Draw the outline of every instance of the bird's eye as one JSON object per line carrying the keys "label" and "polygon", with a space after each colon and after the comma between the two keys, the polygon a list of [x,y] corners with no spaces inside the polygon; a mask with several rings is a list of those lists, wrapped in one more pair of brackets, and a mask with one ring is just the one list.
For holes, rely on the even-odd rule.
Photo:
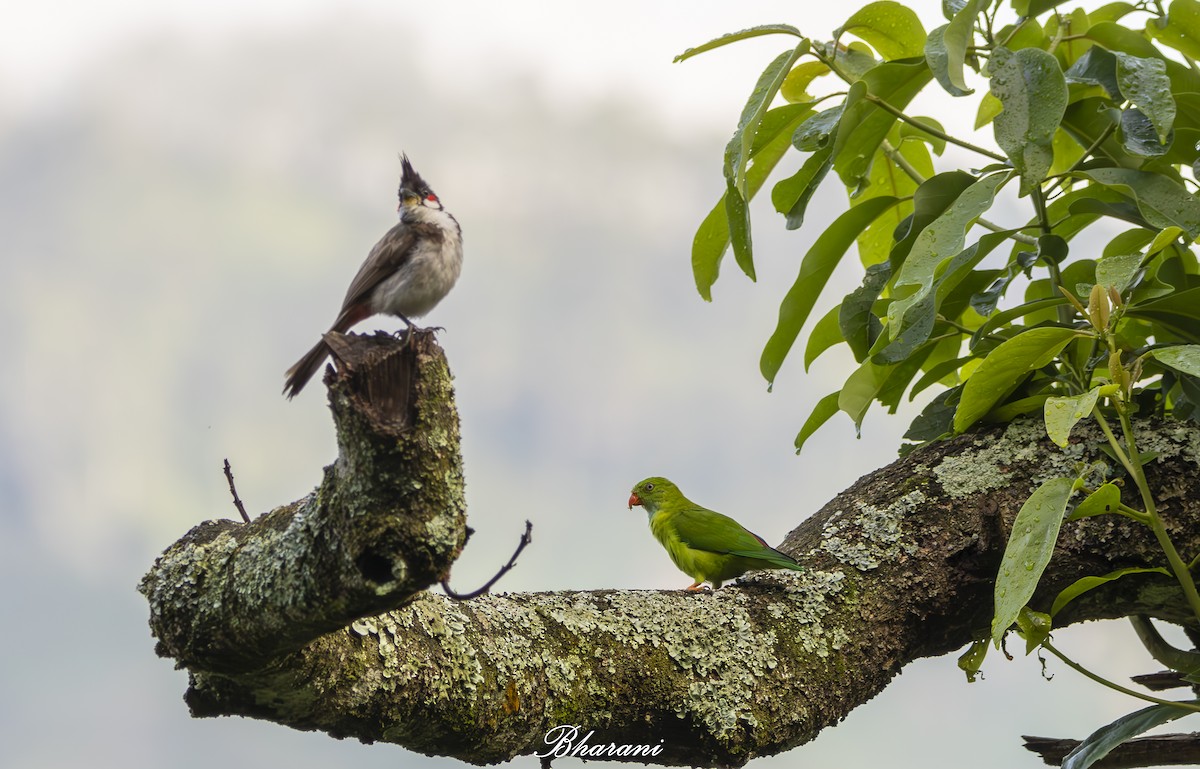
{"label": "bird's eye", "polygon": [[652,483],[648,483],[644,485],[644,490],[648,492],[653,490],[654,488],[654,484]]}
{"label": "bird's eye", "polygon": [[437,202],[438,200],[437,196],[433,192],[426,194],[426,200],[432,202]]}

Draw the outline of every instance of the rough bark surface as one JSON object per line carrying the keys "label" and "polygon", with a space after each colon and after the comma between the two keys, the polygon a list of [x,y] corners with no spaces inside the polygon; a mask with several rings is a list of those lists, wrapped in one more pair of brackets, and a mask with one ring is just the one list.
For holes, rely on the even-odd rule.
{"label": "rough bark surface", "polygon": [[[342,373],[331,385],[342,450],[370,460],[339,458],[316,494],[246,525],[212,524],[196,529],[166,553],[144,581],[160,653],[178,659],[192,674],[187,699],[195,716],[245,715],[342,737],[397,743],[417,751],[483,764],[550,749],[545,735],[558,725],[578,725],[592,747],[608,744],[644,746],[633,760],[674,765],[733,766],[807,742],[879,692],[905,664],[920,657],[944,654],[988,634],[993,582],[1013,518],[1028,494],[1046,477],[1072,474],[1078,462],[1106,459],[1093,449],[1100,437],[1081,429],[1065,452],[1049,443],[1040,424],[1020,423],[935,444],[868,475],[799,525],[780,547],[808,567],[805,572],[758,573],[708,595],[669,591],[597,591],[494,595],[459,603],[416,587],[421,580],[385,577],[415,572],[408,564],[438,560],[410,552],[437,552],[444,571],[461,543],[461,490],[454,431],[440,421],[416,419],[401,435],[376,436]],[[1129,566],[1158,565],[1162,556],[1148,531],[1114,515],[1067,523],[1033,605],[1044,610],[1059,590],[1079,578]],[[1184,554],[1200,553],[1200,430],[1183,424],[1139,424],[1141,449],[1160,453],[1148,472],[1171,534]],[[1056,617],[1059,624],[1138,613],[1184,623],[1188,611],[1173,582],[1154,574],[1126,577],[1084,595]],[[298,561],[278,552],[280,531],[331,526],[322,519],[344,508],[381,514],[364,532],[315,536],[308,555]],[[454,411],[447,385],[413,390],[415,414]],[[410,462],[383,472],[379,457],[430,449],[441,459]],[[429,353],[413,381],[446,381],[442,357]],[[383,568],[364,573],[358,555],[371,546]],[[260,636],[267,626],[288,639],[274,644]],[[398,532],[385,547],[374,543],[377,531]],[[419,505],[447,503],[444,520]],[[275,516],[304,520],[304,525],[267,524]],[[361,501],[365,488],[392,504]],[[241,551],[252,554],[234,569],[228,561]],[[438,524],[407,525],[431,513]],[[426,424],[442,438],[422,437]],[[410,449],[381,450],[376,442]],[[194,576],[220,574],[229,582]],[[420,499],[417,513],[403,506]]]}

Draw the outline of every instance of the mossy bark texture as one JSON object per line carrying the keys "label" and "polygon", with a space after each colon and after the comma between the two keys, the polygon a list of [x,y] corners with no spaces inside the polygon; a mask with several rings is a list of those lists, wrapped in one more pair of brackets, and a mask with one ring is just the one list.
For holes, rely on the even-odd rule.
{"label": "mossy bark texture", "polygon": [[[240,715],[485,764],[555,749],[545,738],[556,726],[575,725],[589,746],[642,746],[636,761],[673,765],[734,766],[805,743],[879,692],[910,660],[949,652],[989,633],[993,582],[1014,516],[1030,493],[1046,477],[1073,473],[1078,462],[1100,460],[1098,435],[1080,429],[1066,452],[1050,443],[1038,423],[1020,423],[931,445],[867,476],[799,525],[780,547],[808,567],[804,572],[760,572],[712,593],[612,590],[491,595],[460,603],[422,590],[446,570],[463,542],[462,485],[452,400],[444,360],[432,344],[417,347],[406,426],[383,430],[349,370],[330,384],[342,453],[316,494],[246,524],[206,524],[169,549],[143,581],[161,654],[177,659],[192,674],[187,700],[195,716]],[[1045,611],[1059,590],[1081,577],[1163,561],[1151,533],[1123,518],[1104,516],[1066,523],[1033,605]],[[1194,425],[1139,424],[1142,451],[1159,452],[1148,472],[1171,534],[1185,556],[1200,552],[1200,434]],[[1178,590],[1165,576],[1129,576],[1088,593],[1057,616],[1057,624],[1138,614],[1186,623],[1188,610]],[[797,500],[795,518],[804,516],[808,500]]]}

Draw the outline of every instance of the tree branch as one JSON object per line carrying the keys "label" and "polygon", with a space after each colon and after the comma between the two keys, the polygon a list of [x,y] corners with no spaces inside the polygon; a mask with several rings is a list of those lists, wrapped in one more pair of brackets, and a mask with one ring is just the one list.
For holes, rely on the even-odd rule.
{"label": "tree branch", "polygon": [[457,414],[446,360],[431,335],[415,335],[411,343],[401,343],[385,333],[370,337],[327,335],[340,366],[329,389],[339,445],[339,459],[325,470],[322,484],[309,496],[258,517],[254,522],[211,521],[197,526],[161,556],[139,586],[151,606],[151,629],[159,640],[157,651],[190,668],[231,673],[254,670],[364,615],[398,607],[445,576],[465,539],[465,512]]}
{"label": "tree branch", "polygon": [[[364,513],[378,507],[351,497],[346,487],[377,497],[380,482],[417,493],[449,465],[415,459],[409,477],[344,455],[362,451],[363,430],[340,427],[342,454],[317,495],[263,517],[283,516],[278,525],[237,525],[218,550],[263,556],[205,572],[209,578],[189,582],[173,563],[205,564],[207,543],[193,533],[168,551],[144,583],[161,649],[191,671],[187,701],[195,716],[244,715],[343,737],[399,743],[413,750],[484,764],[554,749],[545,736],[557,725],[578,725],[591,752],[615,744],[657,749],[636,759],[664,764],[734,766],[805,743],[883,689],[905,664],[920,657],[942,655],[988,634],[994,579],[1013,517],[1032,489],[1049,474],[1073,474],[1076,462],[1098,459],[1099,432],[1077,428],[1067,452],[1050,444],[1040,423],[1020,423],[934,444],[866,476],[794,530],[780,547],[806,565],[807,571],[758,573],[708,595],[672,591],[598,591],[489,595],[463,602],[416,590],[417,579],[376,599],[379,583],[351,567],[369,538],[348,549],[334,536],[316,536],[305,558],[279,557],[277,532],[328,526],[321,518],[349,505]],[[1065,522],[1057,551],[1031,604],[1045,611],[1059,590],[1080,578],[1130,566],[1158,565],[1162,557],[1150,531],[1116,515]],[[1184,552],[1200,551],[1200,428],[1175,424],[1140,424],[1141,450],[1159,453],[1146,472],[1172,536]],[[1058,624],[1138,614],[1185,623],[1189,607],[1174,582],[1156,573],[1127,576],[1083,595],[1056,616]],[[433,497],[452,501],[448,523],[425,527],[438,555],[451,559],[462,533],[456,475]],[[266,624],[289,639],[271,649],[258,635],[211,638],[174,630],[215,621],[232,628],[260,627],[264,604],[277,614]],[[383,563],[412,563],[408,548],[421,548],[419,525],[381,550]],[[418,427],[408,435],[412,451],[450,452],[450,441],[432,440]],[[245,586],[282,582],[272,600],[245,601]],[[418,392],[418,410],[450,409],[447,384],[440,403],[428,403],[437,387]],[[336,419],[346,421],[348,399],[341,376],[333,386]],[[381,520],[406,521],[408,499],[391,503]],[[343,491],[326,491],[339,478]],[[246,645],[257,650],[247,665]]]}

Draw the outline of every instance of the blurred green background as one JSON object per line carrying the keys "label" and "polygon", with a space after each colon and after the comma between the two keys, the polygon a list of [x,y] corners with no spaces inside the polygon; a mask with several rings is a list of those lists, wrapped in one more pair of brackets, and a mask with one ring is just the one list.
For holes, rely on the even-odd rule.
{"label": "blurred green background", "polygon": [[[832,185],[810,208],[810,230],[788,234],[768,207],[756,207],[759,286],[742,278],[730,262],[709,306],[694,293],[688,262],[692,232],[722,190],[721,149],[759,72],[785,44],[762,38],[676,66],[672,55],[724,32],[776,20],[825,36],[854,9],[846,4],[667,2],[548,3],[109,2],[6,5],[0,40],[0,316],[7,333],[0,389],[0,764],[13,767],[427,766],[450,764],[387,745],[368,747],[243,719],[192,721],[181,699],[186,676],[155,656],[136,582],[161,550],[202,519],[235,516],[220,466],[227,456],[252,515],[306,495],[336,451],[320,382],[289,404],[280,394],[284,372],[327,327],[367,249],[394,222],[399,152],[405,151],[463,225],[466,261],[460,285],[430,316],[456,375],[474,539],[452,574],[455,587],[469,591],[505,561],[529,517],[535,539],[501,589],[680,588],[687,583],[625,502],[632,483],[649,474],[667,474],[698,502],[733,515],[773,543],[861,475],[890,461],[909,418],[869,417],[860,441],[846,420],[835,420],[796,458],[791,441],[816,399],[840,386],[848,360],[828,354],[805,376],[798,356],[787,363],[771,395],[757,372],[758,355],[805,249],[844,198]],[[949,658],[916,663],[888,691],[811,745],[755,765],[860,767],[885,759],[893,767],[1035,765],[1018,746],[1021,733],[1077,736],[1131,708],[1118,698],[1098,695],[1063,668],[1045,685],[1037,660],[989,661],[983,682],[968,686]],[[1077,656],[1121,672],[1146,672],[1119,645],[1131,635],[1120,625],[1110,634],[1063,633]],[[912,3],[930,29],[941,22],[937,0]],[[944,103],[938,116],[953,130],[971,120]],[[850,263],[834,278],[848,290],[859,279]],[[400,322],[377,318],[359,327],[397,329]]]}

